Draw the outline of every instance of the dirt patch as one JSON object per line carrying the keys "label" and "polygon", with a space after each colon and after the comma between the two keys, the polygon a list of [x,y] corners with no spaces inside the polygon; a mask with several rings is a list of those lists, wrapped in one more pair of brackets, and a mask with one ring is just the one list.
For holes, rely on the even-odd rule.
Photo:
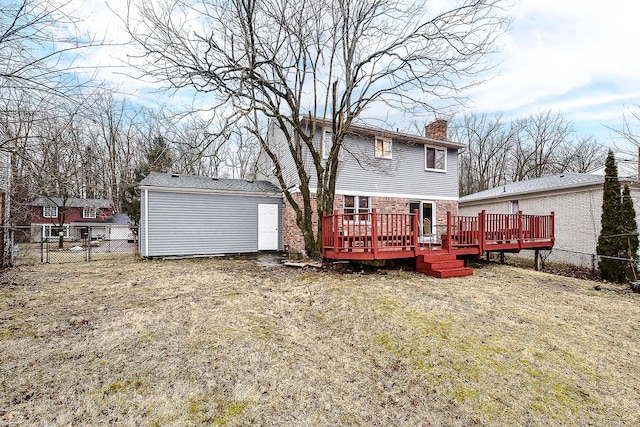
{"label": "dirt patch", "polygon": [[20,267],[4,274],[0,295],[0,425],[338,425],[637,425],[640,420],[640,295],[593,289],[595,283],[499,265],[485,265],[470,278],[438,280],[413,272],[388,270],[384,274],[281,267],[277,262],[243,258],[151,261],[104,261],[82,264]]}

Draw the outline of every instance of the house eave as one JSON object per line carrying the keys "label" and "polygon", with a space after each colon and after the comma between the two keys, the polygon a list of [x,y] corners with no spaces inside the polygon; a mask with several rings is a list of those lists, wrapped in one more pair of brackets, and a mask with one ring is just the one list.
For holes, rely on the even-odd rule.
{"label": "house eave", "polygon": [[278,197],[283,197],[282,192],[267,192],[245,191],[212,189],[185,187],[172,187],[149,185],[141,185],[139,190],[157,191],[157,192],[198,194],[215,194],[224,195],[245,196]]}
{"label": "house eave", "polygon": [[[359,124],[351,124],[347,133],[350,134],[360,136],[388,138],[395,142],[419,145],[434,145],[458,150],[467,147],[462,143],[452,141],[440,140],[396,131],[396,132],[376,127]],[[320,119],[315,119],[316,124],[320,129],[332,125],[332,121]],[[302,124],[310,124],[310,119],[303,117]]]}

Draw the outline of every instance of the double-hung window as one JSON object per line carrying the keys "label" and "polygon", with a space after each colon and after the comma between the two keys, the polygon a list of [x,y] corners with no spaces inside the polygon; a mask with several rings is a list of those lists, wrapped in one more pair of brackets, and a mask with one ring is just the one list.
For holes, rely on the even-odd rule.
{"label": "double-hung window", "polygon": [[430,170],[446,172],[446,148],[440,148],[425,146],[425,169]]}
{"label": "double-hung window", "polygon": [[94,207],[83,207],[82,212],[82,217],[85,218],[96,218],[97,216],[97,209]]}
{"label": "double-hung window", "polygon": [[392,158],[392,140],[387,138],[375,137],[375,158],[390,159]]}
{"label": "double-hung window", "polygon": [[[327,160],[329,158],[333,144],[333,134],[331,129],[323,129],[322,146],[322,156],[323,160]],[[343,153],[341,148],[338,154],[337,160],[343,160]]]}
{"label": "double-hung window", "polygon": [[368,196],[360,196],[344,195],[344,214],[366,214],[371,212],[371,208],[370,199]]}
{"label": "double-hung window", "polygon": [[43,206],[43,211],[42,209],[43,215],[41,215],[45,218],[57,218],[58,216],[58,207],[56,206]]}
{"label": "double-hung window", "polygon": [[333,135],[332,131],[328,129],[324,129],[323,131],[322,146],[322,158],[324,159],[328,159],[329,157],[333,142]]}

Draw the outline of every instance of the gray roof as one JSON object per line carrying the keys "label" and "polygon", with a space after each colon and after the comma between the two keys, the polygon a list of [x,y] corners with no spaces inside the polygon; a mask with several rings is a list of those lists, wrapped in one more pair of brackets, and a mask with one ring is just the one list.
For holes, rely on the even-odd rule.
{"label": "gray roof", "polygon": [[101,199],[70,198],[65,200],[60,197],[46,197],[42,196],[35,199],[31,204],[31,206],[47,206],[70,207],[93,207],[103,209],[109,209],[112,205],[111,200]]}
{"label": "gray roof", "polygon": [[127,214],[120,213],[118,214],[114,214],[108,221],[109,224],[116,225],[128,225],[129,223],[129,218]]}
{"label": "gray roof", "polygon": [[461,203],[506,197],[510,197],[518,195],[557,190],[561,190],[580,187],[596,185],[602,185],[604,182],[604,177],[599,175],[584,174],[576,173],[566,173],[562,174],[506,184],[487,190],[465,196],[459,199],[459,203]]}
{"label": "gray roof", "polygon": [[141,187],[159,187],[177,189],[190,189],[210,191],[230,192],[239,193],[261,193],[281,195],[281,191],[277,186],[267,181],[250,181],[239,179],[233,179],[215,178],[199,176],[152,172],[152,173],[142,180],[140,184]]}

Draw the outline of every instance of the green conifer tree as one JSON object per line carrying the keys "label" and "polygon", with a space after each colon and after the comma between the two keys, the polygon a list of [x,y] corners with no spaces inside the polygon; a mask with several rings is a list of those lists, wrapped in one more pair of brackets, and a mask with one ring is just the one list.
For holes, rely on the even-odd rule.
{"label": "green conifer tree", "polygon": [[637,280],[637,270],[635,260],[638,260],[638,254],[639,242],[636,218],[636,214],[628,185],[625,183],[622,195],[621,216],[621,241],[626,253],[625,257],[633,259],[635,261],[630,263],[626,271],[627,272],[626,277],[627,280]]}
{"label": "green conifer tree", "polygon": [[[605,165],[605,178],[603,188],[603,197],[601,223],[601,231],[599,236],[596,250],[598,255],[602,255],[608,257],[620,257],[624,254],[624,250],[621,254],[620,246],[622,230],[620,225],[622,209],[621,188],[618,178],[617,168],[613,152],[609,150]],[[618,260],[606,258],[601,258],[599,264],[601,275],[604,280],[623,281],[625,276],[625,267],[624,263]]]}

